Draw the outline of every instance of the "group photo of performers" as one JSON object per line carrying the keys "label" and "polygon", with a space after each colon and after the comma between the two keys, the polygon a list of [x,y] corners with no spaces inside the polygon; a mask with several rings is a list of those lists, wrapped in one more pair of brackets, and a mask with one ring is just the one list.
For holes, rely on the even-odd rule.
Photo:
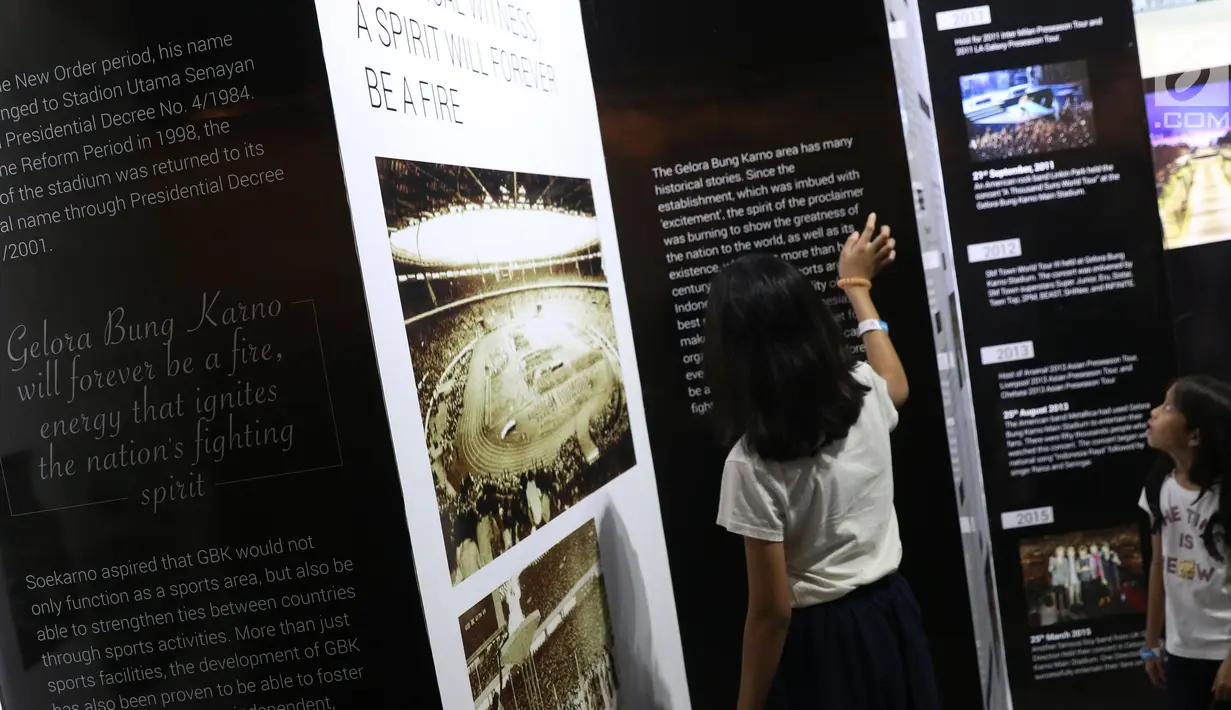
{"label": "group photo of performers", "polygon": [[1144,611],[1145,593],[1141,545],[1137,528],[1132,526],[1116,530],[1081,532],[1027,540],[1021,544],[1021,559],[1031,626],[1046,627],[1064,622]]}

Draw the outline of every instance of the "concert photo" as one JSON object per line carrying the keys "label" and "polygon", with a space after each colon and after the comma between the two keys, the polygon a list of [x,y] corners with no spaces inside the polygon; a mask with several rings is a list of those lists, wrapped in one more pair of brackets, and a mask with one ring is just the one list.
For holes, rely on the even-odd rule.
{"label": "concert photo", "polygon": [[452,578],[457,584],[635,464],[627,400],[590,181],[586,180],[380,158],[377,165],[393,257]]}
{"label": "concert photo", "polygon": [[1164,248],[1171,249],[1195,246],[1231,239],[1231,126],[1228,117],[1231,113],[1231,83],[1227,66],[1199,71],[1201,84],[1195,84],[1184,92],[1189,98],[1178,101],[1168,89],[1168,82],[1175,83],[1175,78],[1161,77],[1148,81],[1147,103],[1160,217],[1164,227]]}
{"label": "concert photo", "polygon": [[1094,107],[1090,94],[1086,61],[1071,61],[973,74],[960,77],[963,111],[967,125],[971,157],[975,163],[1039,155],[1095,145]]}
{"label": "concert photo", "polygon": [[567,708],[571,710],[614,710],[617,706],[617,687],[610,620],[601,570],[596,525],[590,520],[466,612],[459,618],[475,710],[530,710],[542,708]]}
{"label": "concert photo", "polygon": [[1145,612],[1147,591],[1139,528],[1135,525],[1107,530],[1081,531],[1024,540],[1019,547],[1030,625],[1037,628],[1104,617]]}

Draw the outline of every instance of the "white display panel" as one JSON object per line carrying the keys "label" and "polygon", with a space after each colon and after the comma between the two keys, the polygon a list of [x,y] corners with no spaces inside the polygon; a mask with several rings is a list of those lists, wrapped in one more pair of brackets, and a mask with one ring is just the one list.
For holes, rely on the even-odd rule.
{"label": "white display panel", "polygon": [[[389,417],[394,437],[420,587],[444,705],[449,710],[483,706],[472,687],[459,619],[522,574],[528,567],[590,521],[596,521],[612,627],[621,707],[689,708],[689,704],[657,492],[645,424],[580,9],[576,3],[557,3],[526,9],[500,3],[336,3],[317,1],[347,184]],[[513,543],[488,562],[466,569],[447,552],[434,480],[433,457],[425,440],[424,409],[416,387],[429,379],[426,355],[421,366],[406,333],[415,315],[403,310],[395,259],[411,262],[424,257],[413,247],[415,234],[391,235],[377,169],[378,158],[392,170],[421,172],[435,165],[475,189],[465,170],[516,182],[516,174],[588,182],[598,234],[598,246],[616,339],[605,352],[618,352],[618,368],[626,399],[636,464],[559,513],[539,517],[531,534],[505,537]],[[491,272],[480,247],[471,264],[482,279],[524,278],[525,268],[501,255],[505,269]],[[495,196],[496,207],[534,210],[537,206]],[[512,419],[499,436],[520,436]],[[549,254],[534,270],[555,268]],[[544,643],[541,633],[528,640],[534,650]],[[461,278],[468,265],[455,265],[450,274]],[[437,236],[450,233],[447,225],[433,224]],[[521,616],[509,612],[508,627]]]}
{"label": "white display panel", "polygon": [[[906,36],[891,42],[911,175],[916,195],[916,217],[923,244],[923,264],[928,276],[930,304],[936,318],[934,337],[938,353],[937,370],[943,387],[943,404],[966,570],[966,589],[970,599],[982,706],[988,710],[1006,710],[1012,707],[1008,694],[996,580],[986,572],[993,562],[989,541],[991,524],[983,489],[983,472],[978,451],[978,434],[969,384],[970,363],[966,354],[962,310],[953,266],[963,257],[953,246],[945,195],[942,161],[937,140],[933,95],[924,42],[924,28],[933,18],[940,30],[983,26],[993,21],[990,5],[970,7],[923,16],[918,4],[904,0],[885,0],[887,20],[908,25]],[[1020,251],[1020,239],[1013,238],[979,245],[982,249],[969,249],[965,257],[972,262],[985,256],[998,259],[1000,252]]]}

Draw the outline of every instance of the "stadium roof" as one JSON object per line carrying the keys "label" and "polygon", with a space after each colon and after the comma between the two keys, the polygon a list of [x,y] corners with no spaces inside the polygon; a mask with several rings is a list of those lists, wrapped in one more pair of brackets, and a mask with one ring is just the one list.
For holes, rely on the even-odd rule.
{"label": "stadium roof", "polygon": [[595,246],[599,243],[598,223],[596,217],[548,210],[497,207],[452,212],[415,224],[390,235],[392,250],[398,259],[419,265],[448,267],[521,262],[574,254]]}

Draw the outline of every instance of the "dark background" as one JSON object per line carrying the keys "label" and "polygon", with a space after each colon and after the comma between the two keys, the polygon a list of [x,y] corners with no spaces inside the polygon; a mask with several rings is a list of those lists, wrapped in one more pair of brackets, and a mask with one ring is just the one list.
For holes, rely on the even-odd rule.
{"label": "dark background", "polygon": [[1231,325],[1226,306],[1231,302],[1231,280],[1226,279],[1231,266],[1231,242],[1225,241],[1167,251],[1164,256],[1173,311],[1172,315],[1179,355],[1179,374],[1207,374],[1231,381]]}
{"label": "dark background", "polygon": [[[1132,525],[1139,521],[1137,499],[1154,455],[1145,450],[1102,457],[1088,469],[1039,474],[1009,479],[1002,410],[1068,401],[1074,411],[1139,402],[1158,404],[1175,370],[1159,222],[1131,4],[1048,0],[1023,4],[993,4],[993,25],[938,33],[929,18],[923,22],[955,252],[962,256],[967,244],[1021,237],[1024,257],[972,265],[961,257],[956,264],[967,342],[988,505],[993,522],[993,548],[1014,707],[1021,708],[1080,708],[1138,699],[1151,692],[1138,668],[1114,673],[1038,682],[1032,680],[1027,612],[1019,554],[1020,540],[1049,534]],[[1093,98],[1096,142],[1092,147],[972,164],[958,78],[968,74],[1080,59],[1087,60],[1090,94]],[[1106,253],[1123,251],[1134,262],[1135,289],[993,309],[987,303],[984,269]],[[1120,182],[1089,187],[1087,196],[984,212],[976,211],[971,171],[1054,160],[1057,170],[1111,162],[1121,176]],[[996,372],[1119,355],[1139,355],[1135,372],[1112,387],[1002,402]],[[952,37],[1101,17],[1104,27],[1070,31],[1059,44],[955,58]],[[1033,339],[1037,356],[1031,361],[987,367],[979,365],[980,347]],[[1051,526],[1002,531],[996,523],[999,512],[1025,509],[1053,505],[1057,522]],[[1096,636],[1144,630],[1144,614],[1072,623],[1093,628]],[[947,0],[924,0],[919,8],[924,18],[965,5]]]}
{"label": "dark background", "polygon": [[884,10],[880,3],[807,6],[800,4],[759,8],[732,2],[653,3],[646,0],[583,0],[583,10],[659,491],[693,707],[730,707],[736,699],[746,592],[741,540],[716,526],[718,482],[726,452],[718,447],[704,421],[689,415],[678,338],[657,215],[651,167],[850,135],[857,136],[856,149],[809,162],[808,174],[856,166],[867,189],[860,211],[876,210],[893,228],[899,244],[899,263],[876,283],[877,304],[891,328],[912,383],[912,396],[894,438],[898,511],[905,550],[904,569],[923,607],[946,708],[978,707],[981,702],[970,607],[924,277],[918,245]]}
{"label": "dark background", "polygon": [[[36,643],[23,576],[194,551],[199,548],[314,535],[318,549],[311,559],[352,558],[357,571],[344,581],[339,577],[208,597],[214,603],[353,584],[357,601],[274,615],[270,621],[349,612],[363,652],[357,657],[300,664],[295,670],[363,665],[363,680],[328,687],[336,708],[439,707],[440,703],[415,578],[409,539],[349,218],[315,15],[310,5],[276,0],[261,5],[228,1],[190,7],[140,0],[15,0],[0,7],[0,76],[118,54],[125,49],[231,33],[238,47],[216,54],[216,60],[252,57],[258,70],[229,83],[247,85],[255,100],[227,113],[235,133],[220,143],[239,147],[242,140],[265,143],[266,158],[245,163],[246,170],[284,168],[289,178],[276,186],[231,193],[40,230],[52,253],[0,266],[0,332],[47,318],[63,326],[100,328],[107,308],[121,304],[152,314],[176,314],[185,328],[204,291],[224,289],[224,300],[315,299],[321,335],[286,340],[284,381],[319,383],[323,348],[344,467],[207,490],[207,498],[154,516],[134,501],[19,517],[0,516],[0,567],[3,575],[0,685],[5,707],[31,709],[51,707],[38,654],[48,646]],[[0,367],[0,455],[11,483],[29,479],[38,428],[15,403],[17,378]],[[34,182],[205,151],[203,144],[38,174]],[[300,440],[332,437],[329,420],[286,399],[281,414],[297,421]],[[230,644],[178,654],[178,661],[282,647],[289,641]],[[173,96],[188,104],[197,90],[227,87],[226,81],[113,103],[115,109],[149,105]],[[167,472],[133,469],[104,485],[131,495]],[[252,462],[205,472],[207,481],[279,472]],[[260,574],[266,563],[238,563],[181,575],[186,579],[254,571]],[[97,689],[97,698],[174,687],[167,682]],[[130,406],[132,390],[91,400],[91,408]],[[144,581],[60,589],[56,596],[144,585]],[[159,345],[128,350],[125,359],[162,361]],[[219,673],[209,679],[261,678],[275,671],[267,667],[255,672]],[[94,134],[89,140],[171,126],[166,123]],[[162,398],[185,387],[163,380],[150,390]],[[196,629],[179,624],[143,636],[152,639]],[[192,179],[180,176],[146,181],[146,190]],[[199,626],[232,634],[232,619]],[[122,633],[96,641],[100,646],[140,637]],[[163,664],[172,659],[154,655],[128,663]],[[269,566],[294,565],[306,557],[290,555]],[[230,709],[235,703],[218,699],[199,706]],[[13,497],[13,508],[29,508],[29,496]],[[279,695],[289,701],[309,693],[298,689]],[[87,617],[114,618],[119,612],[104,609]],[[84,702],[89,692],[55,701]],[[54,146],[79,145],[83,139],[63,139]],[[45,508],[62,503],[54,497],[39,502]],[[180,61],[202,67],[214,61]],[[157,64],[143,73],[165,73]],[[176,425],[191,428],[191,415]],[[5,161],[21,154],[5,150]]]}

